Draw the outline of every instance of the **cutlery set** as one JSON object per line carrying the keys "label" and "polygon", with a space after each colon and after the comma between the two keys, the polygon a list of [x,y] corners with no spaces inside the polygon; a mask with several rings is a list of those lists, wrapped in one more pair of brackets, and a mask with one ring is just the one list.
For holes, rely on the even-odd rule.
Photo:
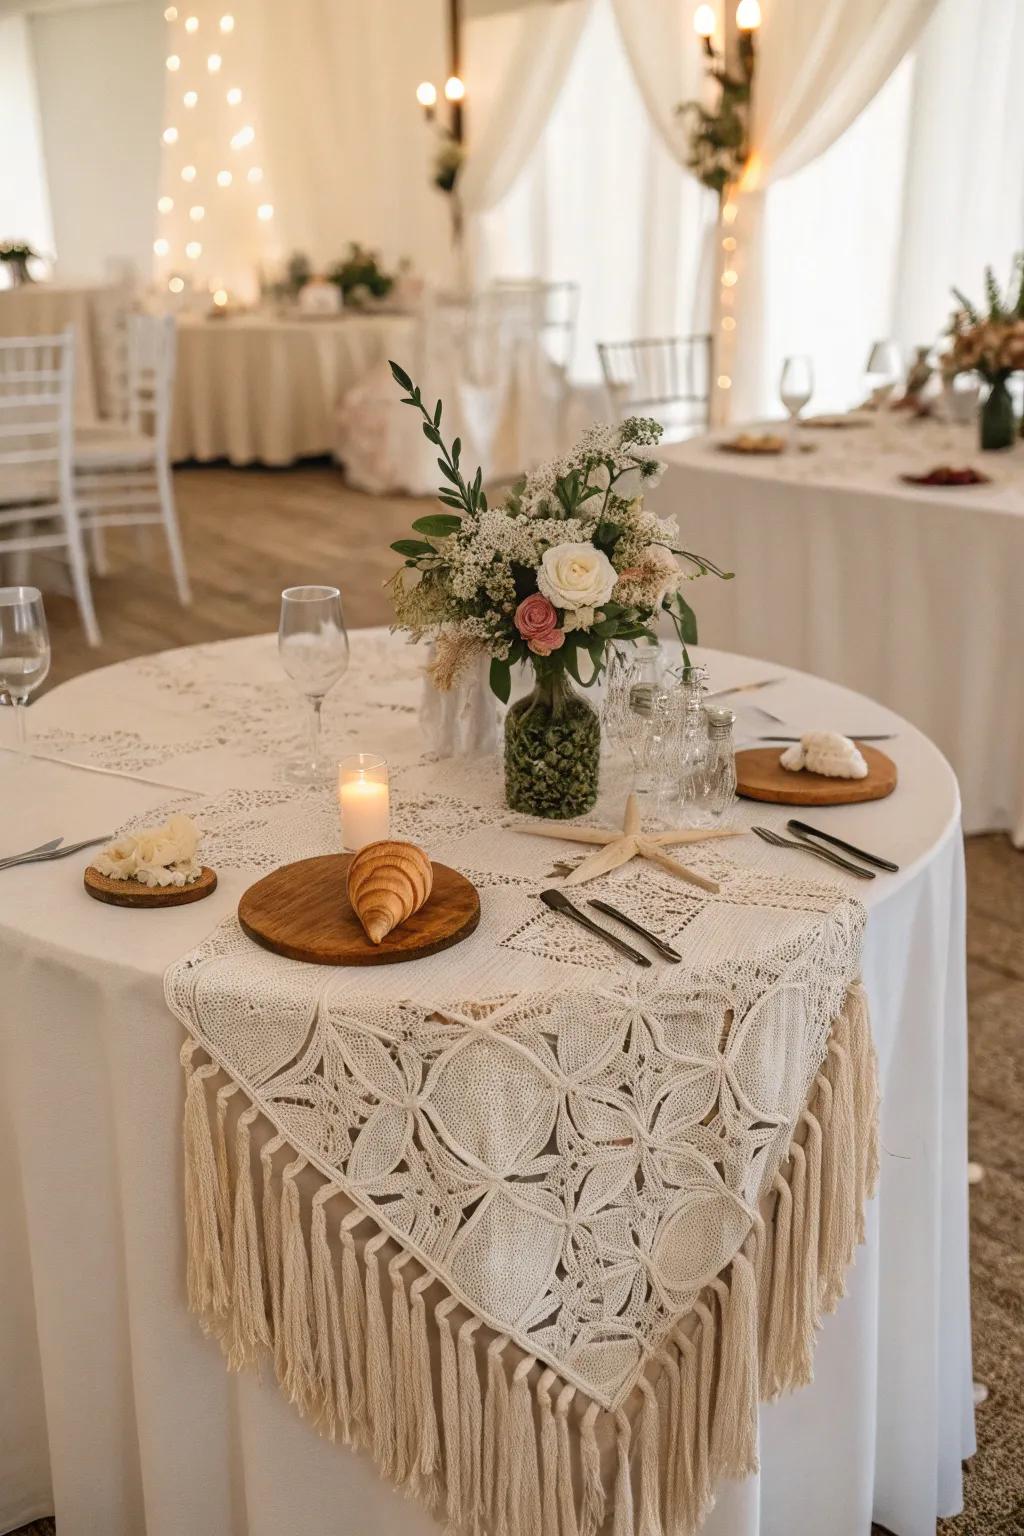
{"label": "cutlery set", "polygon": [[0,871],[28,864],[47,862],[63,858],[91,847],[111,841],[111,834],[107,833],[72,844],[63,846],[63,838],[59,837],[19,854],[0,859]]}
{"label": "cutlery set", "polygon": [[[898,864],[792,817],[786,825],[796,838],[788,838],[769,827],[754,826],[750,829],[770,846],[806,853],[859,878],[869,880],[876,878],[876,871],[899,872]],[[650,967],[653,961],[610,929],[596,922],[576,906],[561,889],[551,888],[540,892],[540,900],[552,910],[568,918],[612,947],[639,966]],[[683,957],[663,940],[634,919],[603,900],[593,899],[587,902],[589,907],[621,924],[649,944],[661,958],[676,963]]]}

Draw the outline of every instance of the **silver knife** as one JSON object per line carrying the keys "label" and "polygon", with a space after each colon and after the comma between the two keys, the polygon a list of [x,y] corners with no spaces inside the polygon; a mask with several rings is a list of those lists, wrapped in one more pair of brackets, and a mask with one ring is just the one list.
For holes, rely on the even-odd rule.
{"label": "silver knife", "polygon": [[19,854],[5,857],[0,860],[0,869],[17,862],[32,855],[44,854],[52,851],[58,847],[63,841],[62,837],[57,837],[45,843]]}
{"label": "silver knife", "polygon": [[712,692],[705,695],[705,700],[714,700],[729,697],[733,695],[756,691],[766,687],[774,685],[784,680],[781,676],[762,680]]}
{"label": "silver knife", "polygon": [[601,938],[636,964],[646,967],[653,965],[651,959],[633,948],[617,936],[593,921],[577,908],[562,891],[553,888],[540,892],[540,899],[551,909],[571,918],[591,933]]}
{"label": "silver knife", "polygon": [[108,833],[72,844],[60,847],[44,852],[29,853],[8,861],[0,867],[6,869],[44,862],[49,862],[64,858],[88,848],[111,841],[112,835]]}
{"label": "silver knife", "polygon": [[786,824],[798,837],[807,840],[814,838],[825,842],[883,870],[894,873],[899,871],[899,865],[878,855],[873,854],[829,833],[792,817]]}
{"label": "silver knife", "polygon": [[[855,742],[875,742],[895,739],[896,733],[871,734],[853,733],[841,733],[846,735]],[[760,735],[754,739],[765,742],[778,743],[789,743],[794,744],[800,741],[802,737],[781,735]]]}
{"label": "silver knife", "polygon": [[604,901],[593,899],[588,902],[589,906],[618,921],[646,940],[666,959],[673,962],[681,961],[681,955],[673,948],[626,914]]}

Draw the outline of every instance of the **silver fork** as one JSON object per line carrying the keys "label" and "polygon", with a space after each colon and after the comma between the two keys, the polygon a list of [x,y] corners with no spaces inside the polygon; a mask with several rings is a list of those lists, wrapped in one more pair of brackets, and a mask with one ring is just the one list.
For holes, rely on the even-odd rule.
{"label": "silver fork", "polygon": [[775,847],[800,851],[807,853],[862,879],[875,879],[875,872],[867,869],[821,847],[813,846],[806,842],[789,840],[773,830],[762,826],[754,826],[750,829],[765,842]]}
{"label": "silver fork", "polygon": [[0,865],[0,869],[4,869],[42,862],[47,862],[63,858],[93,846],[109,842],[112,834],[104,834],[77,843],[43,852],[25,854]]}

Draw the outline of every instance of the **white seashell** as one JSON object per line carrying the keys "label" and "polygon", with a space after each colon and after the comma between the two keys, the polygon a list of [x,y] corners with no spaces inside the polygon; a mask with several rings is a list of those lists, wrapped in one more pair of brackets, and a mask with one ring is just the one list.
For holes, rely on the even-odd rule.
{"label": "white seashell", "polygon": [[780,755],[780,766],[794,772],[804,769],[824,776],[857,779],[866,778],[868,767],[864,757],[852,740],[836,732],[814,731],[803,734],[799,743],[789,747]]}
{"label": "white seashell", "polygon": [[109,878],[120,880],[132,879],[147,887],[182,886],[197,880],[203,869],[196,856],[199,842],[199,829],[191,817],[180,813],[172,816],[164,826],[142,829],[136,834],[126,834],[105,847],[94,857],[91,867]]}

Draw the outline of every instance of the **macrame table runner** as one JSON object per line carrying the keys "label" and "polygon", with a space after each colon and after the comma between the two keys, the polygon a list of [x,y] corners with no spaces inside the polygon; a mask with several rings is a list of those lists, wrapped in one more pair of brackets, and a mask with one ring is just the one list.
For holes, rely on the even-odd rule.
{"label": "macrame table runner", "polygon": [[[484,916],[474,941],[411,966],[339,972],[287,962],[248,943],[233,917],[166,973],[166,999],[186,1030],[185,1190],[189,1302],[235,1368],[269,1359],[287,1396],[326,1434],[368,1451],[382,1472],[456,1530],[498,1536],[682,1536],[698,1527],[721,1476],[744,1476],[756,1467],[756,1403],[809,1380],[818,1319],[838,1303],[877,1173],[875,1060],[858,968],[864,910],[838,890],[744,866],[741,847],[688,849],[688,860],[721,883],[715,896],[636,864],[593,886],[665,936],[684,956],[642,975],[538,903],[548,849],[507,829],[496,761],[407,759],[395,766],[396,835],[412,837],[479,886]],[[204,859],[259,871],[338,844],[332,798],[268,790],[227,792],[203,807]]]}

